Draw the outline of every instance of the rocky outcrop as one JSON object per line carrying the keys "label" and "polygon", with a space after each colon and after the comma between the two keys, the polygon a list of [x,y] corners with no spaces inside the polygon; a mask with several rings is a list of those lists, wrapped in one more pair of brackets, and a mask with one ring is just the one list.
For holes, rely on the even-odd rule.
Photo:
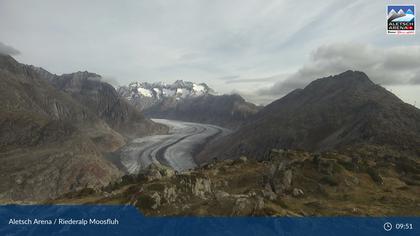
{"label": "rocky outcrop", "polygon": [[[316,154],[293,150],[272,150],[269,158],[263,161],[257,161],[250,159],[214,161],[192,171],[170,174],[163,174],[166,167],[157,165],[147,172],[134,176],[123,178],[132,180],[112,185],[103,193],[86,196],[86,201],[105,203],[127,203],[137,206],[145,215],[218,215],[231,216],[260,215],[313,216],[360,215],[382,215],[417,214],[419,184],[416,180],[419,174],[420,166],[419,160],[409,156],[395,157],[391,150],[372,147],[372,149],[352,149],[350,153],[325,152]],[[326,171],[318,163],[333,163],[333,172]],[[60,202],[85,202],[79,198],[59,199]],[[363,156],[364,161],[354,162],[352,156]],[[405,201],[404,207],[398,204]],[[160,173],[156,179],[156,172]]]}

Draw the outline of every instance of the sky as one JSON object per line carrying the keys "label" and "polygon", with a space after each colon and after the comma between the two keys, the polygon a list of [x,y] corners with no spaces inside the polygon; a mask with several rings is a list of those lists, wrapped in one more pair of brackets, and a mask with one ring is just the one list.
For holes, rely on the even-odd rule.
{"label": "sky", "polygon": [[[0,0],[0,51],[7,52],[23,63],[39,66],[55,74],[60,74],[86,70],[99,74],[115,86],[127,84],[132,81],[161,81],[169,83],[179,79],[206,83],[219,93],[239,93],[249,101],[259,104],[266,104],[283,96],[295,88],[302,88],[314,79],[340,73],[350,69],[363,71],[376,83],[380,84],[393,92],[406,102],[420,107],[420,35],[386,35],[386,6],[391,1],[379,0],[326,0],[322,1],[304,0],[287,1],[279,0],[130,0],[123,1],[87,0],[36,0]],[[398,1],[398,3],[418,3],[418,1]]]}

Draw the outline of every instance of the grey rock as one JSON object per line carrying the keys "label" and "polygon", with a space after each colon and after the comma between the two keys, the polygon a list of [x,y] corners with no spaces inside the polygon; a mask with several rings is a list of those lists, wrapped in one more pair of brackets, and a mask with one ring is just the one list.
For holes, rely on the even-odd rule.
{"label": "grey rock", "polygon": [[206,199],[209,193],[211,193],[211,181],[208,179],[201,178],[197,178],[196,180],[195,178],[195,182],[192,187],[192,191],[193,195],[194,195],[201,198]]}
{"label": "grey rock", "polygon": [[294,188],[292,192],[292,196],[295,197],[300,197],[304,196],[304,194],[303,190],[298,188]]}
{"label": "grey rock", "polygon": [[154,192],[151,196],[151,198],[153,201],[154,202],[152,206],[150,207],[155,210],[160,207],[161,203],[161,198],[158,192]]}
{"label": "grey rock", "polygon": [[248,214],[253,210],[251,201],[247,198],[237,198],[234,204],[232,211],[232,215],[244,215]]}
{"label": "grey rock", "polygon": [[165,186],[165,188],[163,192],[163,197],[167,203],[172,203],[176,201],[177,197],[176,188],[173,186],[169,187]]}
{"label": "grey rock", "polygon": [[217,201],[221,201],[225,200],[225,199],[230,197],[230,194],[226,192],[222,191],[218,190],[220,191],[216,191],[215,196],[215,197]]}

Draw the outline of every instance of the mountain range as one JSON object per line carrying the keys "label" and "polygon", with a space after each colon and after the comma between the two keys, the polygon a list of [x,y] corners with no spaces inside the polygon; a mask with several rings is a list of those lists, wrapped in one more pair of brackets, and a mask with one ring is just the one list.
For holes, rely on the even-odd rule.
{"label": "mountain range", "polygon": [[120,177],[122,172],[104,158],[105,153],[114,151],[123,145],[133,133],[140,136],[166,132],[167,128],[154,123],[146,118],[126,101],[118,97],[114,88],[100,80],[98,75],[82,72],[59,76],[50,73],[44,69],[19,63],[9,55],[0,55],[0,97],[2,102],[0,106],[0,158],[2,163],[0,169],[0,199],[5,201],[32,200],[52,198],[64,193],[88,186],[98,188]]}
{"label": "mountain range", "polygon": [[213,94],[215,92],[204,83],[199,84],[187,81],[178,80],[173,83],[169,84],[161,82],[152,83],[144,82],[132,82],[127,86],[122,86],[118,88],[118,91],[121,96],[132,102],[138,109],[143,110],[153,106],[157,104],[161,101],[167,98],[173,98],[179,100],[189,98],[197,97],[209,94]]}
{"label": "mountain range", "polygon": [[[134,205],[148,215],[290,215],[297,216],[316,215],[382,215],[417,214],[420,180],[420,110],[402,101],[386,89],[374,83],[363,72],[349,71],[315,80],[302,89],[297,89],[263,107],[258,107],[237,95],[217,95],[208,85],[178,80],[174,84],[135,82],[117,89],[104,81],[100,75],[86,71],[60,75],[53,74],[41,68],[20,63],[10,56],[0,54],[0,192],[0,202],[73,203],[114,203]],[[218,124],[233,129],[208,143],[201,143],[193,150],[199,154],[193,158],[198,168],[185,170],[179,173],[155,160],[138,173],[126,174],[108,156],[118,156],[122,147],[129,142],[147,145],[149,137],[164,147],[160,156],[171,150],[171,145],[189,142],[187,138],[167,139],[170,128],[152,121],[147,117],[173,119],[205,123]],[[139,156],[153,156],[145,150],[136,150],[130,158],[137,162]],[[193,127],[185,137],[192,139],[202,131]]]}
{"label": "mountain range", "polygon": [[145,116],[152,118],[161,118],[203,123],[215,124],[235,129],[239,127],[246,119],[258,112],[260,108],[253,104],[245,101],[239,94],[225,95],[219,95],[205,83],[196,83],[187,81],[178,80],[171,84],[166,84],[162,82],[153,83],[141,82],[132,82],[127,86],[123,86],[118,89],[120,95],[128,100],[136,107],[144,112]]}

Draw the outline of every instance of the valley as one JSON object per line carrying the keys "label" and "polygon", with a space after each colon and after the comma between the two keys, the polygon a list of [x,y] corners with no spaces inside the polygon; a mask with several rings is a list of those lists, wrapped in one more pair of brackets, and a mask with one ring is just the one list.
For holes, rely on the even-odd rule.
{"label": "valley", "polygon": [[154,83],[137,83],[124,87],[116,88],[104,81],[100,75],[85,71],[56,75],[38,67],[22,64],[9,56],[0,56],[0,131],[0,202],[7,203],[91,204],[131,204],[147,215],[221,215],[225,216],[254,215],[322,216],[343,215],[417,215],[419,211],[420,171],[420,110],[404,102],[387,90],[371,81],[365,73],[357,71],[346,71],[337,75],[316,79],[304,88],[295,90],[263,107],[248,102],[238,94],[214,95],[208,85],[179,80],[172,84]]}
{"label": "valley", "polygon": [[169,127],[169,134],[161,135],[156,135],[139,138],[133,140],[122,149],[119,154],[121,162],[129,174],[136,174],[145,169],[152,163],[159,163],[172,168],[177,171],[181,171],[191,169],[197,166],[193,158],[195,154],[209,142],[226,135],[230,133],[228,129],[213,125],[162,119],[151,119],[156,123],[162,124]]}

